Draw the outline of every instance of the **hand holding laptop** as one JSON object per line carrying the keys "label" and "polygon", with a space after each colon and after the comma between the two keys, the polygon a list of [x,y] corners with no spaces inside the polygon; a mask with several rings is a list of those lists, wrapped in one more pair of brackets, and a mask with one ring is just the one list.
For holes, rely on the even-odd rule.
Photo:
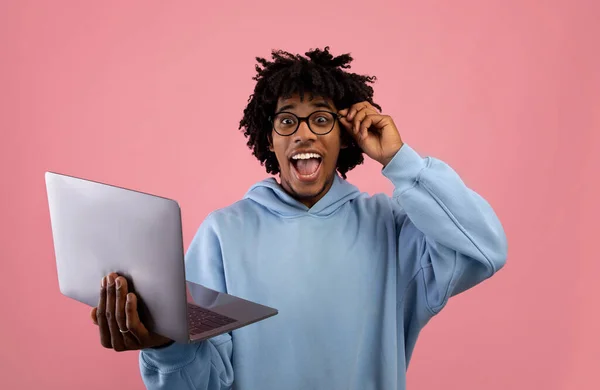
{"label": "hand holding laptop", "polygon": [[113,349],[118,352],[132,350],[138,350],[165,346],[171,344],[173,340],[149,331],[140,320],[137,308],[137,296],[129,290],[127,279],[115,273],[111,273],[102,279],[98,306],[93,308],[91,312],[92,321],[99,326],[101,343],[103,347]]}
{"label": "hand holding laptop", "polygon": [[[276,309],[200,285],[186,279],[180,205],[175,200],[58,173],[46,172],[45,177],[60,292],[64,295],[93,307],[92,320],[99,326],[101,342],[104,347],[120,351],[166,346],[172,341],[179,343],[197,343],[241,328],[279,314]],[[98,295],[98,283],[100,279],[105,280]]]}

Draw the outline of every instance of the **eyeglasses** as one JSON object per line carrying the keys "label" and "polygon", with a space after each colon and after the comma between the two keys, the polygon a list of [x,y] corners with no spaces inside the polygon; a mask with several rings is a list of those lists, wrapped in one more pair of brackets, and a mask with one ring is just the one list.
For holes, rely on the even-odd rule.
{"label": "eyeglasses", "polygon": [[273,128],[280,136],[291,136],[297,131],[301,122],[305,121],[312,132],[317,135],[325,135],[333,130],[336,121],[343,116],[339,115],[339,114],[327,111],[315,111],[307,117],[301,117],[289,112],[280,112],[268,119],[273,124]]}

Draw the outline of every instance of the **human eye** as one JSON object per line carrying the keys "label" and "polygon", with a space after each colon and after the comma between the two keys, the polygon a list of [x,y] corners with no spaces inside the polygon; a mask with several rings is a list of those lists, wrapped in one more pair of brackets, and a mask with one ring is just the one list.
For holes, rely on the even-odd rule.
{"label": "human eye", "polygon": [[333,117],[330,113],[322,112],[318,112],[320,113],[315,113],[312,118],[312,122],[316,124],[321,126],[323,125],[327,125],[331,123],[333,119]]}
{"label": "human eye", "polygon": [[277,124],[284,126],[290,126],[295,125],[296,121],[294,117],[292,115],[286,114],[279,114],[276,119]]}

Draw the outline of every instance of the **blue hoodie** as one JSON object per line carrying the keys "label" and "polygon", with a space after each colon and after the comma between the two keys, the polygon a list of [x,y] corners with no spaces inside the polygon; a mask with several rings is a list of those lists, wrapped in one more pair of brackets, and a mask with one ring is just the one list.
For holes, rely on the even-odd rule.
{"label": "blue hoodie", "polygon": [[393,197],[382,194],[369,196],[338,176],[327,194],[310,209],[286,194],[272,177],[252,186],[243,199],[228,207],[212,212],[200,226],[186,254],[186,278],[190,281],[279,309],[277,316],[194,345],[175,344],[162,349],[147,349],[140,352],[139,364],[143,380],[148,389],[255,390],[332,389],[337,390],[405,389],[405,375],[418,335],[427,322],[445,306],[449,298],[480,283],[504,266],[507,254],[507,242],[502,226],[490,205],[466,185],[448,165],[434,158],[423,158],[408,145],[404,145],[382,172],[394,185]]}

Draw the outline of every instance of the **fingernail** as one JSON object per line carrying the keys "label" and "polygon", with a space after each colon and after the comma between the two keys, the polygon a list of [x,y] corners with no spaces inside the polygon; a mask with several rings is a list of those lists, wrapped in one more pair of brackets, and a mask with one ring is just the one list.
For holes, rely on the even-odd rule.
{"label": "fingernail", "polygon": [[121,286],[121,282],[122,283],[120,279],[116,279],[116,287],[118,290]]}
{"label": "fingernail", "polygon": [[107,282],[108,286],[111,286],[113,284],[113,280],[112,276],[108,275],[110,276],[107,276]]}
{"label": "fingernail", "polygon": [[127,302],[131,302],[132,300],[131,294],[127,294],[126,299]]}
{"label": "fingernail", "polygon": [[103,277],[101,281],[101,287],[106,287],[106,277]]}

